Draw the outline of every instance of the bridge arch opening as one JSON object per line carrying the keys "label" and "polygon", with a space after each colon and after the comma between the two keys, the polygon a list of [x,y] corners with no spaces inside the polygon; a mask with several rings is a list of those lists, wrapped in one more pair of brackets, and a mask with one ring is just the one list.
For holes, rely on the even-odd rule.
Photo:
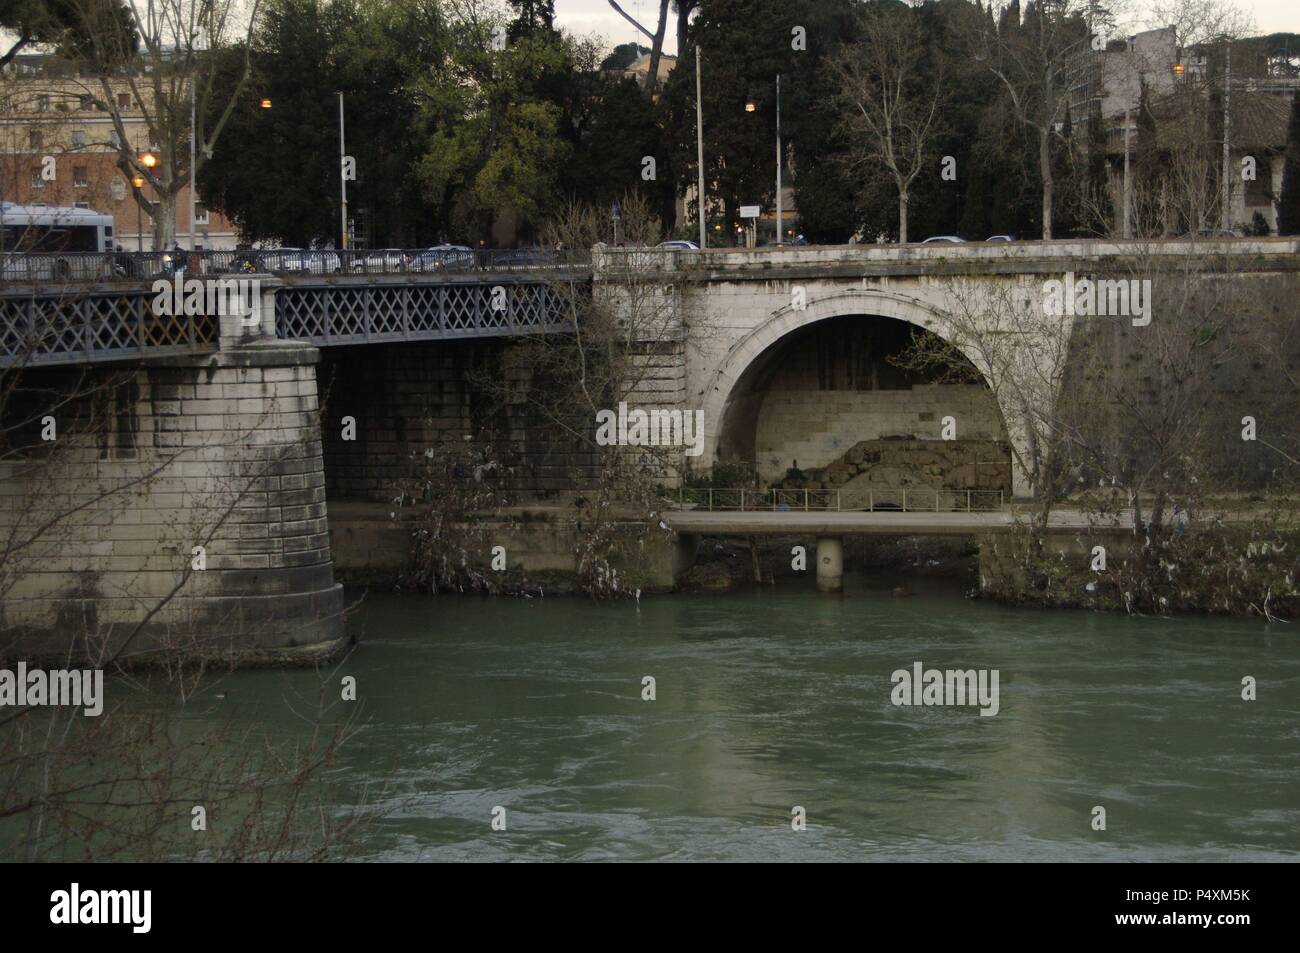
{"label": "bridge arch opening", "polygon": [[[775,337],[740,368],[723,403],[716,432],[714,464],[738,464],[754,470],[761,484],[872,491],[885,495],[907,489],[1012,493],[1012,447],[995,395],[967,359],[950,347],[947,369],[900,366],[915,334],[941,344],[939,335],[902,318],[856,312],[815,318]],[[945,437],[945,417],[956,427],[952,440]]]}

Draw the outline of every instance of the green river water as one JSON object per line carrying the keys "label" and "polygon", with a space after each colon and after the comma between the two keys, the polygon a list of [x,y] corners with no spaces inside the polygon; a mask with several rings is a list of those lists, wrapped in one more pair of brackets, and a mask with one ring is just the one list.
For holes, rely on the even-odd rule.
{"label": "green river water", "polygon": [[[1300,639],[1292,625],[1198,617],[1158,619],[1081,612],[1014,609],[965,599],[956,583],[914,584],[911,598],[894,597],[881,581],[848,576],[843,598],[819,595],[801,581],[757,592],[659,597],[620,602],[369,594],[351,623],[363,640],[337,674],[356,676],[361,736],[347,747],[334,777],[342,802],[365,797],[384,815],[364,835],[362,860],[1272,860],[1300,858]],[[919,661],[926,667],[999,670],[1000,711],[984,718],[975,707],[893,706],[891,673]],[[283,698],[294,682],[312,683],[311,673],[246,672],[225,679],[224,713],[257,725],[286,719]],[[1257,679],[1258,701],[1241,700],[1241,679]],[[1106,831],[1092,830],[1093,806],[1106,808]],[[654,677],[656,700],[642,700],[642,678]],[[806,811],[806,830],[791,829],[796,805]],[[505,807],[506,830],[491,829],[496,807]]]}

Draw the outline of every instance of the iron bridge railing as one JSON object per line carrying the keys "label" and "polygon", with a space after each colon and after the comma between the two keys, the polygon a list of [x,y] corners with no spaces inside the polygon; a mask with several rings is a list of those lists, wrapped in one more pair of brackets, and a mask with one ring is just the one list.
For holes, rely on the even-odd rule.
{"label": "iron bridge railing", "polygon": [[1005,491],[920,488],[902,489],[776,489],[707,487],[703,488],[679,488],[675,498],[667,500],[679,510],[791,512],[795,511],[942,512],[997,512],[1005,508]]}
{"label": "iron bridge railing", "polygon": [[475,249],[452,247],[419,249],[353,249],[345,250],[261,249],[129,252],[52,252],[48,253],[0,252],[0,282],[39,283],[82,281],[93,282],[153,280],[172,277],[177,271],[195,277],[259,273],[289,277],[388,274],[413,274],[472,275],[487,273],[560,272],[590,268],[590,252],[535,249]]}
{"label": "iron bridge railing", "polygon": [[277,336],[284,339],[305,340],[323,346],[393,341],[495,336],[565,331],[572,326],[573,296],[586,294],[583,283],[516,280],[495,284],[483,282],[411,283],[366,285],[296,284],[279,288],[275,295]]}
{"label": "iron bridge railing", "polygon": [[219,330],[217,317],[158,314],[153,307],[153,292],[139,288],[124,290],[39,294],[30,289],[22,293],[0,294],[0,367],[104,361],[138,356],[196,352],[217,346]]}

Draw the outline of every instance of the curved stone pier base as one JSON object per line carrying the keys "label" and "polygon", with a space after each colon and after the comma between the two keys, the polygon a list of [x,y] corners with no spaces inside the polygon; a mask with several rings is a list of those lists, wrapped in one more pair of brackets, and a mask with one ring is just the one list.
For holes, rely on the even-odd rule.
{"label": "curved stone pier base", "polygon": [[0,462],[0,531],[23,542],[0,569],[0,658],[118,659],[124,662],[226,660],[236,663],[313,661],[344,646],[343,592],[333,577],[328,530],[315,372],[318,350],[305,344],[267,341],[199,357],[171,358],[141,366],[29,370],[24,384],[54,394],[90,381],[91,399],[54,408],[59,437],[20,459]]}

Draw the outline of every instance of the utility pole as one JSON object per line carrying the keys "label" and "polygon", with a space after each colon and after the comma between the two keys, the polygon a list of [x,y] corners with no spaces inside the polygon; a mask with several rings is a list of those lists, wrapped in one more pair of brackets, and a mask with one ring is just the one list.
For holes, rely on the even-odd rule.
{"label": "utility pole", "polygon": [[1224,90],[1221,201],[1221,216],[1220,227],[1227,230],[1230,226],[1230,193],[1231,189],[1230,166],[1230,109],[1231,57],[1231,38],[1225,38],[1225,67]]}
{"label": "utility pole", "polygon": [[339,164],[341,195],[341,249],[347,250],[348,246],[348,231],[347,198],[345,164],[345,156],[344,97],[342,92],[338,92],[339,114]]}
{"label": "utility pole", "polygon": [[196,102],[197,68],[196,64],[194,73],[191,78],[191,133],[189,147],[189,247],[191,252],[196,252],[196,200],[195,196],[196,180],[196,145],[195,141],[196,125]]}
{"label": "utility pole", "polygon": [[704,181],[704,152],[702,132],[702,108],[700,58],[700,50],[697,43],[695,68],[696,76],[697,159],[698,175],[697,209],[699,222],[699,243],[701,250],[707,247]]}
{"label": "utility pole", "polygon": [[781,77],[778,72],[776,79],[776,243],[778,247],[784,244],[782,194],[782,155],[780,113],[780,95]]}
{"label": "utility pole", "polygon": [[1131,198],[1130,151],[1131,110],[1126,106],[1124,118],[1125,125],[1124,134],[1124,166],[1123,189],[1123,225],[1122,234],[1123,238],[1128,239],[1132,237],[1130,220]]}

